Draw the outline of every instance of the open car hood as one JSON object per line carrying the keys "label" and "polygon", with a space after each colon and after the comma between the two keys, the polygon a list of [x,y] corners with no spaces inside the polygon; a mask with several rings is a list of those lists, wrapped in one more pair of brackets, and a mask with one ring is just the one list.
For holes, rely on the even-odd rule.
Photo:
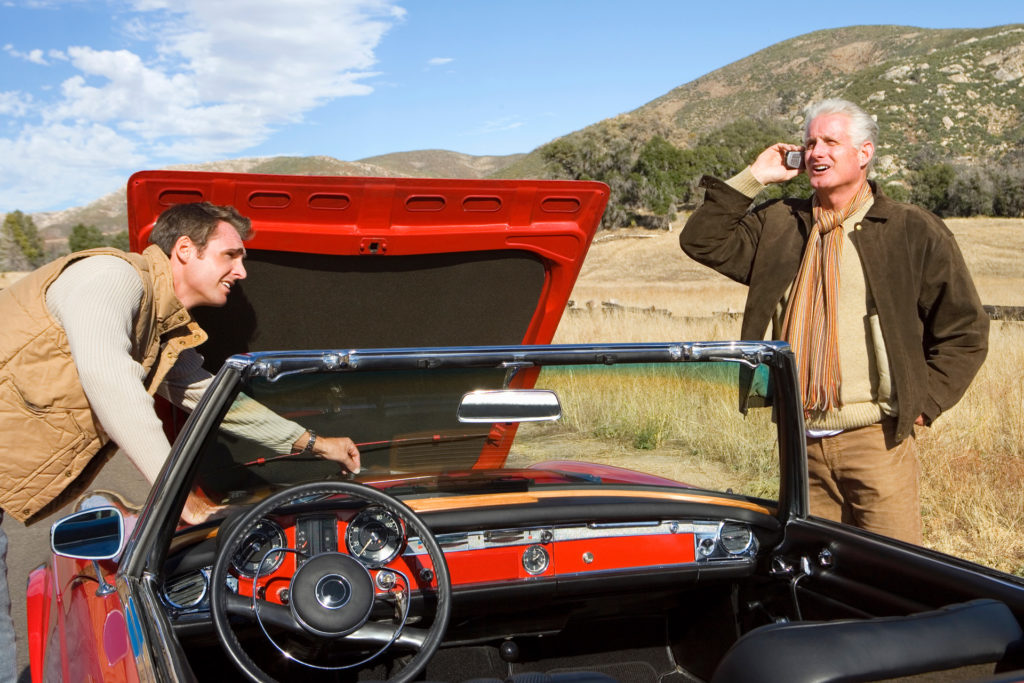
{"label": "open car hood", "polygon": [[549,343],[554,333],[607,202],[608,187],[596,182],[517,180],[445,180],[146,171],[132,175],[126,190],[131,250],[143,250],[157,216],[173,204],[202,201],[232,205],[253,221],[254,237],[247,242],[246,279],[235,288],[223,310],[196,309],[195,316],[211,337],[201,350],[214,372],[231,354],[251,351],[351,347],[463,346]]}

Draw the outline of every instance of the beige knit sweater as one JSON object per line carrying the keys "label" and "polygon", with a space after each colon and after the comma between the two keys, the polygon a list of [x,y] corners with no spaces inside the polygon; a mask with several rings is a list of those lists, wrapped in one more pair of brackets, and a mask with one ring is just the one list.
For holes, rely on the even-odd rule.
{"label": "beige knit sweater", "polygon": [[[143,293],[143,285],[136,270],[127,261],[113,256],[98,255],[80,260],[66,268],[46,292],[46,305],[53,316],[64,328],[79,376],[90,405],[105,431],[152,484],[171,450],[154,407],[154,400],[144,389],[145,371],[131,356],[131,333]],[[305,430],[298,424],[282,418],[254,401],[242,398],[225,418],[225,429],[239,436],[265,445],[280,453],[286,453]],[[183,353],[159,389],[159,394],[187,411],[193,410],[213,376],[202,368],[202,356],[192,348]]]}
{"label": "beige knit sweater", "polygon": [[[841,407],[836,410],[812,413],[806,420],[807,429],[814,433],[838,431],[866,426],[877,422],[885,415],[896,416],[897,410],[894,388],[891,383],[887,357],[872,293],[868,289],[856,246],[860,223],[873,203],[870,199],[862,208],[843,223],[844,243],[841,256],[838,313],[839,349],[841,378],[840,391]],[[726,182],[735,189],[753,198],[766,187],[754,179],[749,167]],[[779,339],[789,296],[788,291],[776,307],[771,334],[774,339]]]}

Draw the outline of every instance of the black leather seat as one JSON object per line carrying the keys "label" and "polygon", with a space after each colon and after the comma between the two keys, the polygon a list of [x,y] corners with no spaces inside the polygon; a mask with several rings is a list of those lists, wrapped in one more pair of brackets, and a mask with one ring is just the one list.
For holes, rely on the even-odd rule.
{"label": "black leather seat", "polygon": [[900,617],[776,624],[759,627],[742,636],[725,655],[713,675],[712,683],[823,683],[829,681],[872,681],[999,661],[1009,646],[1021,639],[1022,630],[1009,608],[999,601],[985,599],[947,606],[937,610]]}

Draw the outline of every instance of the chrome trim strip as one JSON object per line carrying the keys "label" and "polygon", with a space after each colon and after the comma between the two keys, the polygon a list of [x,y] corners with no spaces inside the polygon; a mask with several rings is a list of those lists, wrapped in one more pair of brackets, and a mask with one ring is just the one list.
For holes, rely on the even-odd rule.
{"label": "chrome trim strip", "polygon": [[[710,535],[717,540],[721,522],[688,522],[676,520],[603,524],[597,523],[559,527],[534,527],[522,529],[506,529],[438,534],[436,539],[446,553],[452,553],[492,548],[524,546],[562,541],[571,541],[638,536],[677,535],[681,534]],[[417,537],[409,537],[403,555],[414,556],[425,554],[425,549]]]}
{"label": "chrome trim strip", "polygon": [[734,361],[753,366],[759,363],[773,365],[780,352],[789,349],[784,342],[739,341],[735,342],[680,342],[568,345],[543,345],[476,347],[424,347],[350,350],[338,349],[257,352],[233,356],[225,362],[232,370],[274,381],[286,375],[325,371],[351,371],[428,365],[433,366],[447,365],[462,366],[469,364],[485,367],[506,367],[511,363],[531,366],[597,362],[608,364],[650,361],[684,362],[691,361]]}

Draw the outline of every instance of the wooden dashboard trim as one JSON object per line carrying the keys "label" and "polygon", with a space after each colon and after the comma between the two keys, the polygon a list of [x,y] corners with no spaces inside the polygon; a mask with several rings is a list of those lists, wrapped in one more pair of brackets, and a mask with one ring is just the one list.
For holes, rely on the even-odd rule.
{"label": "wooden dashboard trim", "polygon": [[[604,498],[621,497],[717,505],[744,509],[766,515],[774,515],[776,511],[764,506],[751,502],[716,496],[699,495],[682,492],[654,491],[641,491],[624,489],[579,491],[541,491],[529,493],[503,493],[409,499],[403,501],[417,513],[459,510],[482,507],[535,504],[543,499],[574,498]],[[187,533],[175,538],[171,545],[170,551],[205,538],[214,538],[219,528],[197,530],[198,533]]]}
{"label": "wooden dashboard trim", "polygon": [[773,515],[774,511],[764,506],[751,502],[722,497],[691,494],[682,492],[642,491],[622,489],[605,489],[598,491],[594,490],[580,491],[540,491],[529,493],[503,493],[409,499],[403,501],[416,512],[432,512],[496,506],[533,504],[545,499],[572,498],[599,498],[622,497],[709,504],[740,508],[767,515]]}

